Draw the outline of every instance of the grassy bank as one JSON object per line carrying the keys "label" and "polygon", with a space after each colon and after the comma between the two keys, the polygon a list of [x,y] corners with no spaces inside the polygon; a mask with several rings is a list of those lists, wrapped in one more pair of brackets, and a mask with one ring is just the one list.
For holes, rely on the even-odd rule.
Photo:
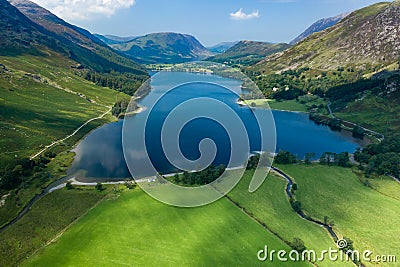
{"label": "grassy bank", "polygon": [[326,107],[326,102],[322,99],[316,96],[310,95],[299,96],[298,99],[288,100],[263,99],[248,100],[244,101],[249,105],[255,105],[258,107],[268,107],[272,109],[279,110],[287,111],[308,112],[312,109],[317,109],[324,114],[328,114]]}

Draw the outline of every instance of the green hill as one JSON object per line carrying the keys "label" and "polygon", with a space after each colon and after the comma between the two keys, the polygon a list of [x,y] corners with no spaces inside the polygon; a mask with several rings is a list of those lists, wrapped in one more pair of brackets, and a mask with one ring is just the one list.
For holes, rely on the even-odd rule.
{"label": "green hill", "polygon": [[236,44],[228,49],[223,53],[209,58],[209,60],[221,63],[232,64],[252,65],[262,60],[267,56],[275,53],[280,52],[290,47],[290,45],[284,43],[280,43],[276,44],[264,42],[246,41],[241,41]]}
{"label": "green hill", "polygon": [[[25,21],[26,27],[36,29],[33,32],[28,30],[23,33],[23,38],[31,39],[50,48],[58,48],[57,50],[64,53],[70,58],[80,63],[85,67],[89,68],[97,72],[104,72],[108,73],[112,71],[132,73],[136,75],[143,76],[147,75],[144,69],[138,64],[114,51],[86,30],[70,24],[64,21],[51,13],[47,10],[34,3],[27,0],[13,0],[9,2],[23,12],[16,15],[20,22]],[[41,38],[34,38],[40,33],[45,40]],[[2,20],[9,20],[6,15]],[[15,31],[15,26],[13,26],[11,31]],[[22,17],[24,15],[27,17]]]}
{"label": "green hill", "polygon": [[[111,47],[123,53],[138,62],[146,64],[169,63],[179,63],[204,59],[212,55],[212,53],[205,48],[195,37],[185,34],[166,32],[168,33],[154,33],[132,39],[132,40],[125,42],[120,42],[116,44],[112,44]],[[108,40],[105,42],[109,43],[113,41]]]}
{"label": "green hill", "polygon": [[398,30],[400,26],[400,7],[399,0],[391,3],[387,2],[375,4],[356,11],[352,13],[334,26],[322,32],[314,33],[295,46],[283,52],[271,56],[254,66],[254,70],[268,73],[292,69],[298,69],[306,67],[313,69],[331,70],[335,70],[340,67],[351,67],[364,73],[378,70],[394,63],[399,58],[400,46],[400,40]]}
{"label": "green hill", "polygon": [[[35,195],[40,193],[46,185],[63,176],[73,157],[73,153],[67,151],[91,130],[105,123],[115,120],[110,112],[115,102],[124,99],[129,99],[129,95],[118,91],[133,93],[148,76],[146,72],[140,65],[118,54],[85,31],[64,22],[45,10],[27,1],[24,7],[20,7],[25,13],[30,6],[31,18],[26,17],[15,7],[5,0],[0,0],[0,180],[0,196],[10,194],[0,211],[0,226],[12,219]],[[34,23],[34,19],[38,20],[41,24]]]}

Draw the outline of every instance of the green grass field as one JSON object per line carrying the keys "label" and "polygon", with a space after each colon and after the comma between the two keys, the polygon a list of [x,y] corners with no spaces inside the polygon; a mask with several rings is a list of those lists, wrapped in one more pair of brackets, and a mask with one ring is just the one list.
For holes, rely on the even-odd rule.
{"label": "green grass field", "polygon": [[[300,218],[293,210],[285,193],[286,181],[278,176],[270,174],[260,188],[255,193],[249,193],[248,188],[252,173],[247,171],[246,174],[235,188],[228,194],[232,199],[243,207],[257,218],[266,224],[272,231],[277,233],[284,239],[290,242],[296,237],[301,238],[304,242],[307,249],[313,249],[319,253],[325,249],[329,249],[329,247],[336,248],[334,241],[325,230],[321,227],[305,220]],[[352,263],[344,262],[338,262],[325,261],[316,263],[319,266],[352,266]]]}
{"label": "green grass field", "polygon": [[25,262],[22,266],[116,266],[139,265],[176,266],[237,266],[241,265],[252,266],[262,265],[275,266],[308,266],[308,263],[278,263],[258,262],[256,253],[266,245],[274,249],[290,249],[287,245],[241,211],[225,198],[209,205],[197,208],[177,208],[163,204],[151,198],[139,189],[135,189],[121,194],[117,199],[109,198],[93,209],[67,231],[54,243],[41,250]]}
{"label": "green grass field", "polygon": [[32,206],[31,210],[20,220],[0,234],[0,266],[16,266],[22,261],[48,242],[67,227],[71,223],[86,212],[105,196],[110,190],[99,192],[91,188],[85,188],[70,190],[64,188],[45,196]]}
{"label": "green grass field", "polygon": [[278,101],[274,99],[262,99],[246,100],[245,102],[249,105],[255,103],[257,107],[266,107],[268,103],[269,108],[277,110],[290,111],[305,112],[309,112],[312,108],[320,105],[325,106],[319,110],[322,114],[327,112],[325,107],[326,106],[326,102],[320,98],[316,96],[309,95],[299,96],[299,101],[295,100],[296,99],[290,100],[286,100]]}
{"label": "green grass field", "polygon": [[[400,220],[400,201],[398,197],[400,193],[400,185],[394,181],[390,181],[387,179],[374,179],[372,183],[373,188],[365,186],[351,169],[345,168],[314,165],[310,166],[300,165],[281,165],[280,168],[289,174],[295,179],[299,186],[298,192],[296,193],[297,199],[301,201],[303,208],[309,215],[322,221],[325,215],[334,220],[335,224],[334,229],[341,236],[347,237],[354,241],[354,247],[360,251],[368,249],[372,251],[374,255],[397,255],[398,260],[400,256],[400,239],[395,237],[400,237],[400,229],[397,224]],[[397,266],[395,265],[381,263],[376,265],[370,263],[369,266]]]}

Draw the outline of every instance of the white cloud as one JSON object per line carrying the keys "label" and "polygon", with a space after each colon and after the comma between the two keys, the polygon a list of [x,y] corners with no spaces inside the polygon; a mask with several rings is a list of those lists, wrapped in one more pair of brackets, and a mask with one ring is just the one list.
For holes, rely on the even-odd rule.
{"label": "white cloud", "polygon": [[48,9],[56,15],[64,19],[69,20],[86,20],[92,18],[97,15],[110,16],[114,15],[117,10],[129,8],[135,4],[135,0],[32,0],[42,6]]}
{"label": "white cloud", "polygon": [[260,16],[259,12],[258,10],[254,11],[251,13],[247,14],[244,12],[243,11],[241,7],[237,12],[230,13],[230,18],[234,20],[246,20],[255,18],[259,18]]}

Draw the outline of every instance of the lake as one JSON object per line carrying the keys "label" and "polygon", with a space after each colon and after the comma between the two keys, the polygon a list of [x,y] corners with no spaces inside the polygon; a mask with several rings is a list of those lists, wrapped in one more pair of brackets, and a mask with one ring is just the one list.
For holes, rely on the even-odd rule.
{"label": "lake", "polygon": [[[154,76],[151,84],[153,90],[138,103],[146,109],[141,113],[125,118],[125,126],[123,120],[105,125],[91,132],[75,147],[76,157],[68,173],[81,180],[126,178],[131,176],[125,161],[124,152],[135,167],[135,176],[145,177],[149,171],[146,167],[146,157],[159,173],[175,172],[181,169],[193,169],[202,168],[211,163],[216,165],[223,164],[233,167],[242,165],[249,153],[235,153],[231,151],[260,151],[264,144],[275,147],[275,132],[272,126],[275,124],[276,132],[276,151],[287,150],[301,158],[308,152],[315,152],[318,158],[323,152],[353,152],[365,143],[361,140],[353,138],[349,132],[333,132],[328,126],[317,125],[308,118],[308,114],[273,110],[271,115],[270,111],[256,110],[237,104],[238,96],[227,88],[240,93],[241,81],[212,75],[177,72],[164,72]],[[256,116],[267,118],[263,127],[270,127],[265,135],[260,132]],[[204,153],[215,149],[215,154],[203,160],[200,145],[204,139],[213,140],[202,144]],[[239,118],[248,136],[248,146],[240,134]],[[219,107],[217,101],[224,103],[235,115],[225,111],[225,107]],[[185,106],[179,104],[194,98],[204,100],[191,102]],[[167,121],[171,122],[169,128],[162,125]],[[175,152],[174,146],[179,146],[180,152]],[[173,137],[177,130],[180,138]],[[218,117],[218,122],[209,117]],[[165,134],[162,143],[161,133]],[[124,148],[122,144],[124,132]],[[204,116],[194,116],[200,113]]]}

